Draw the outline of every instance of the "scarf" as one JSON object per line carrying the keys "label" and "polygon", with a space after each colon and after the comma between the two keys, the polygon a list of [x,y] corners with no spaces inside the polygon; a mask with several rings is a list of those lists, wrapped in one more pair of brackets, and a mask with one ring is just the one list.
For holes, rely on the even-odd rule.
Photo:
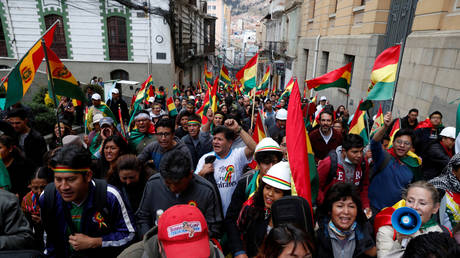
{"label": "scarf", "polygon": [[452,170],[453,165],[455,165],[460,164],[460,153],[456,153],[450,160],[448,164],[444,169],[441,175],[429,181],[435,188],[456,193],[460,193],[460,182],[453,172],[453,168]]}
{"label": "scarf", "polygon": [[416,168],[420,167],[422,162],[421,158],[411,151],[410,151],[403,157],[399,158],[396,154],[393,147],[391,147],[391,148],[387,150],[389,154],[393,156],[397,161],[402,163],[410,167],[411,168]]}
{"label": "scarf", "polygon": [[437,223],[433,216],[432,216],[428,222],[427,222],[422,225],[421,225],[420,229],[422,232],[428,229],[429,228],[437,225]]}
{"label": "scarf", "polygon": [[331,222],[330,220],[328,225],[331,230],[338,236],[344,238],[346,238],[353,233],[357,225],[356,221],[353,223],[349,230],[345,231],[343,231],[339,229],[334,225],[332,221]]}
{"label": "scarf", "polygon": [[453,150],[451,149],[449,150],[442,142],[442,140],[440,143],[443,148],[447,154],[449,158],[452,158],[453,154]]}

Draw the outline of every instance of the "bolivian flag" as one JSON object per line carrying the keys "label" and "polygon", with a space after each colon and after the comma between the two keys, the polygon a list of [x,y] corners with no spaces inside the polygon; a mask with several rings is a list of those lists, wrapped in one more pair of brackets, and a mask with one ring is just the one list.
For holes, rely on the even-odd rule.
{"label": "bolivian flag", "polygon": [[396,76],[397,67],[400,55],[400,45],[396,45],[385,50],[376,58],[371,74],[371,82],[368,89],[368,93],[367,100],[387,100],[392,99],[393,95],[394,88],[394,84]]}
{"label": "bolivian flag", "polygon": [[212,83],[212,72],[209,72],[207,66],[207,65],[205,62],[204,69],[205,81],[210,82],[208,83]]}
{"label": "bolivian flag", "polygon": [[174,116],[178,115],[178,113],[172,97],[169,97],[166,102],[168,111],[169,111],[169,116]]}
{"label": "bolivian flag", "polygon": [[142,105],[142,101],[148,97],[148,93],[147,91],[153,84],[152,76],[150,75],[147,79],[142,85],[140,90],[139,90],[137,94],[134,102],[133,109],[131,112],[131,116],[128,128],[131,128],[131,124],[133,120],[136,113],[140,110],[142,110],[141,103]]}
{"label": "bolivian flag", "polygon": [[365,125],[365,112],[361,110],[360,111],[360,106],[363,102],[363,100],[361,100],[356,111],[350,124],[349,134],[355,134],[359,135],[363,138],[364,142],[364,145],[367,145],[369,141]]}
{"label": "bolivian flag", "polygon": [[227,69],[223,64],[222,67],[220,71],[219,85],[225,87],[229,84],[231,83],[231,79],[230,79],[228,70]]}
{"label": "bolivian flag", "polygon": [[382,106],[381,103],[378,111],[374,120],[374,123],[371,130],[370,137],[372,138],[376,131],[383,126],[384,122],[384,117],[382,109]]}
{"label": "bolivian flag", "polygon": [[325,74],[319,77],[306,81],[308,89],[313,89],[316,91],[324,90],[324,89],[333,87],[346,89],[348,91],[350,86],[351,76],[352,64],[351,62],[346,65],[340,68]]}
{"label": "bolivian flag", "polygon": [[[214,84],[211,89],[210,92],[211,109],[213,113],[217,112],[218,107],[218,103],[217,92],[219,86],[218,85],[218,78],[215,79]],[[206,116],[206,113],[205,114]]]}
{"label": "bolivian flag", "polygon": [[297,80],[293,81],[295,80],[291,77],[291,78],[287,85],[286,86],[284,91],[280,97],[279,101],[280,100],[285,96],[289,96],[290,95],[294,85],[294,83],[298,83],[296,82]]}
{"label": "bolivian flag", "polygon": [[[32,83],[37,70],[41,63],[44,57],[44,53],[41,40],[40,38],[29,50],[16,65],[10,73],[7,78],[3,79],[3,84],[5,88],[6,92],[6,96],[4,106],[0,108],[4,110],[15,103],[20,102]],[[43,37],[45,40],[47,48],[53,43],[53,39],[57,22]]]}
{"label": "bolivian flag", "polygon": [[202,105],[196,112],[196,114],[200,116],[202,121],[202,124],[206,124],[208,120],[206,115],[207,111],[210,106],[210,100],[211,88],[210,84],[206,81],[207,86],[208,84],[208,89],[206,90],[206,94]]}
{"label": "bolivian flag", "polygon": [[73,75],[50,48],[46,47],[47,54],[49,62],[50,68],[50,72],[49,76],[53,81],[55,93],[54,94],[80,100],[82,101],[86,101],[86,97],[82,90],[79,86],[79,84]]}
{"label": "bolivian flag", "polygon": [[179,89],[175,83],[173,85],[173,94],[175,97],[179,97],[180,95],[180,93]]}
{"label": "bolivian flag", "polygon": [[236,75],[236,77],[241,83],[244,87],[246,92],[252,89],[257,86],[256,83],[257,73],[258,53],[256,55],[249,60],[246,64]]}
{"label": "bolivian flag", "polygon": [[[318,176],[314,160],[313,152],[309,138],[305,127],[301,105],[301,100],[300,93],[297,81],[294,81],[292,92],[290,96],[288,108],[288,115],[286,125],[286,142],[289,162],[291,170],[292,182],[291,186],[293,194],[305,198],[309,203],[311,208],[312,203],[317,197],[319,182]],[[304,180],[308,178],[311,180]]]}
{"label": "bolivian flag", "polygon": [[257,89],[260,90],[264,90],[269,88],[270,76],[270,67],[267,67],[267,69],[263,77],[262,81],[258,87]]}
{"label": "bolivian flag", "polygon": [[[252,136],[253,140],[258,144],[261,140],[265,138],[266,136],[264,125],[262,120],[263,116],[261,112],[261,110],[258,111],[258,114],[255,122],[254,129]],[[256,169],[257,167],[257,163],[254,159],[248,166],[252,168],[252,169]],[[271,147],[266,147],[266,149],[280,150],[278,147],[274,146],[269,146]]]}

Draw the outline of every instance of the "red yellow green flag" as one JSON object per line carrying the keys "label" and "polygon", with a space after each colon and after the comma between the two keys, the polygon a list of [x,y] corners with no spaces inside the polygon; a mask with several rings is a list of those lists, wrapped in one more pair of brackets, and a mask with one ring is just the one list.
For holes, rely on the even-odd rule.
{"label": "red yellow green flag", "polygon": [[207,88],[206,93],[202,106],[195,112],[201,117],[202,121],[202,124],[206,124],[208,120],[206,114],[208,109],[210,105],[210,100],[211,88],[210,84],[206,81],[207,86],[208,84],[208,90]]}
{"label": "red yellow green flag", "polygon": [[398,117],[394,123],[389,135],[390,137],[390,141],[388,145],[390,148],[393,144],[394,136],[396,133],[396,132],[400,130],[400,120]]}
{"label": "red yellow green flag", "polygon": [[210,82],[208,83],[212,83],[212,72],[209,72],[208,69],[207,65],[205,62],[204,69],[205,81]]}
{"label": "red yellow green flag", "polygon": [[141,85],[141,89],[139,90],[137,94],[134,102],[133,109],[131,112],[131,116],[128,128],[131,128],[131,124],[133,120],[136,113],[140,110],[142,110],[141,103],[142,105],[142,101],[148,97],[148,92],[146,91],[150,88],[149,87],[153,86],[153,82],[152,77],[150,74],[149,76],[143,84]]}
{"label": "red yellow green flag", "polygon": [[[48,47],[46,47],[47,54],[50,67],[50,77],[53,81],[55,93],[56,95],[65,96],[70,98],[77,99],[82,101],[86,101],[86,97],[82,90],[79,86],[78,82],[72,74],[52,50]],[[49,89],[49,93],[53,91]]]}
{"label": "red yellow green flag", "polygon": [[365,124],[366,120],[365,119],[365,111],[361,110],[360,111],[360,106],[363,102],[363,100],[361,100],[350,124],[349,134],[355,134],[359,135],[363,138],[364,142],[364,145],[367,145],[369,141]]}
{"label": "red yellow green flag", "polygon": [[294,83],[298,83],[297,82],[296,78],[295,80],[291,77],[290,81],[288,83],[285,88],[284,92],[281,94],[280,99],[281,100],[284,96],[288,96],[290,95],[294,85]]}
{"label": "red yellow green flag", "polygon": [[166,102],[168,111],[169,111],[169,116],[176,116],[178,113],[172,97],[169,97]]}
{"label": "red yellow green flag", "polygon": [[231,80],[229,76],[229,73],[225,65],[222,65],[222,67],[220,71],[219,85],[223,87],[227,87],[225,86],[231,83]]}
{"label": "red yellow green flag", "polygon": [[348,91],[350,86],[351,76],[352,64],[351,62],[346,65],[338,69],[334,70],[319,77],[306,81],[308,89],[313,89],[316,91],[318,91],[333,87],[346,89]]}
{"label": "red yellow green flag", "polygon": [[178,87],[174,82],[173,87],[173,94],[175,97],[179,97],[180,96],[180,92]]}
{"label": "red yellow green flag", "polygon": [[217,91],[219,86],[218,85],[218,78],[216,78],[213,85],[210,93],[211,105],[211,109],[213,113],[217,112],[218,106]]}
{"label": "red yellow green flag", "polygon": [[[316,169],[312,148],[305,126],[301,106],[301,97],[297,81],[294,81],[292,92],[290,96],[288,108],[288,113],[286,125],[286,142],[288,154],[288,158],[291,170],[292,179],[291,184],[294,193],[306,199],[312,208],[312,200],[316,200],[319,184],[318,175]],[[311,180],[304,180],[308,178]]]}
{"label": "red yellow green flag", "polygon": [[400,55],[400,45],[397,45],[386,49],[376,58],[371,74],[371,82],[368,89],[368,93],[367,100],[388,100],[393,98],[394,85],[396,76],[397,67]]}
{"label": "red yellow green flag", "polygon": [[[44,53],[42,45],[41,39],[39,39],[20,60],[13,69],[8,76],[8,77],[3,80],[3,84],[5,88],[6,92],[6,96],[4,104],[2,108],[3,110],[8,107],[18,102],[20,102],[32,83],[37,70],[41,63],[44,57]],[[52,27],[42,36],[45,40],[47,48],[53,43],[53,38],[57,23]]]}
{"label": "red yellow green flag", "polygon": [[249,91],[250,90],[257,86],[256,84],[257,74],[258,52],[255,56],[250,59],[240,71],[236,74],[236,78],[241,82],[245,89],[245,91]]}
{"label": "red yellow green flag", "polygon": [[264,90],[269,88],[270,76],[270,66],[268,66],[266,71],[260,84],[257,88],[259,90]]}
{"label": "red yellow green flag", "polygon": [[384,119],[383,121],[383,119],[384,117],[382,109],[382,105],[380,103],[380,106],[375,118],[374,121],[371,131],[370,136],[372,138],[376,131],[383,126]]}

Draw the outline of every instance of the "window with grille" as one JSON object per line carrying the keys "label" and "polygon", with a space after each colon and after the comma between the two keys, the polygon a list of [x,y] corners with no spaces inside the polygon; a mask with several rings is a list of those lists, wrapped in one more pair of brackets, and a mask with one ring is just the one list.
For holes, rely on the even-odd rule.
{"label": "window with grille", "polygon": [[124,17],[116,16],[112,16],[107,18],[108,37],[109,57],[110,60],[128,60],[127,36],[126,21]]}
{"label": "window with grille", "polygon": [[8,55],[7,51],[7,47],[4,33],[3,26],[1,20],[0,21],[0,56],[5,57],[9,56]]}
{"label": "window with grille", "polygon": [[66,42],[63,20],[62,16],[54,14],[51,14],[44,17],[45,21],[45,25],[47,29],[52,26],[55,21],[57,20],[61,21],[57,24],[56,28],[53,42],[51,46],[51,50],[55,52],[57,56],[61,59],[67,59],[68,57]]}

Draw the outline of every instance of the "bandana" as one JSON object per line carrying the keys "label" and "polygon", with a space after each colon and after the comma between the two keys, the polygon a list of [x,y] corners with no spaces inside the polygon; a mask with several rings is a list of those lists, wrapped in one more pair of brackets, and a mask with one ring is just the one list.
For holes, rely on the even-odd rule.
{"label": "bandana", "polygon": [[460,153],[456,153],[450,160],[448,164],[444,169],[441,175],[429,181],[435,188],[456,193],[460,193],[460,182],[453,172],[453,165],[460,164]]}
{"label": "bandana", "polygon": [[223,118],[225,117],[221,114],[215,114],[215,117],[219,117]]}
{"label": "bandana", "polygon": [[77,169],[65,166],[59,166],[61,167],[57,167],[53,168],[54,173],[85,173],[89,171],[90,169],[89,167],[85,168],[79,168]]}
{"label": "bandana", "polygon": [[356,221],[353,223],[349,230],[345,231],[343,231],[339,229],[334,225],[332,221],[330,221],[328,225],[331,230],[338,236],[341,237],[346,238],[353,233],[357,225]]}
{"label": "bandana", "polygon": [[202,124],[198,121],[196,120],[192,120],[188,121],[188,124]]}

